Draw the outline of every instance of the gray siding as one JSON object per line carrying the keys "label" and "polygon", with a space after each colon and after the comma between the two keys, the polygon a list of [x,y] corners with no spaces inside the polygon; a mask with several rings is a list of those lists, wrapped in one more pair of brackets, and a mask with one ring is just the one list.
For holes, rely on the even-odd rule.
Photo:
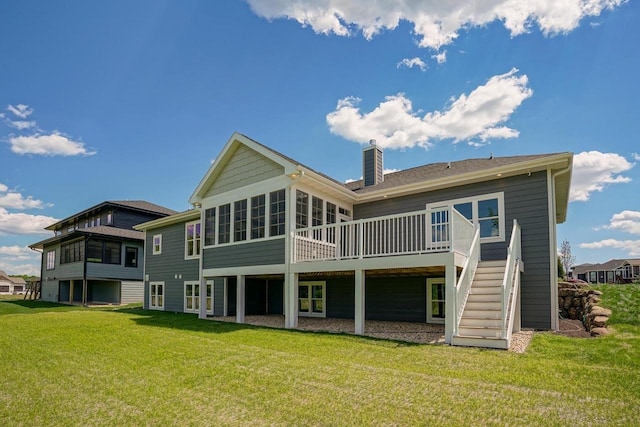
{"label": "gray siding", "polygon": [[224,278],[213,278],[214,283],[213,294],[214,299],[213,302],[214,316],[224,316],[224,304],[225,306],[224,297],[225,293],[224,292]]}
{"label": "gray siding", "polygon": [[57,281],[43,281],[41,285],[41,298],[43,301],[54,302],[58,302],[59,282]]}
{"label": "gray siding", "polygon": [[278,164],[247,147],[243,145],[240,145],[226,164],[221,172],[207,192],[205,197],[208,197],[276,177],[284,174],[284,168]]}
{"label": "gray siding", "polygon": [[226,245],[204,249],[203,265],[205,269],[210,268],[239,267],[242,266],[267,265],[282,264],[285,262],[285,242],[284,238],[279,238],[256,242],[249,242],[244,244]]}
{"label": "gray siding", "polygon": [[414,322],[426,322],[426,277],[400,277],[382,278],[366,278],[365,293],[365,316],[367,320],[399,321]]}
{"label": "gray siding", "polygon": [[353,319],[355,311],[354,305],[355,303],[355,284],[353,278],[328,278],[326,281],[326,316],[330,318],[340,318]]}
{"label": "gray siding", "polygon": [[[145,253],[145,270],[151,282],[159,281],[164,282],[164,311],[182,312],[184,308],[184,281],[199,280],[198,266],[199,259],[184,260],[185,230],[184,222],[146,231],[146,247],[150,249]],[[152,239],[155,234],[162,234],[162,254],[152,255]],[[145,289],[144,308],[148,308],[149,300],[149,287],[147,282]]]}
{"label": "gray siding", "polygon": [[121,298],[120,303],[123,304],[138,303],[143,301],[144,295],[144,281],[121,281]]}
{"label": "gray siding", "polygon": [[550,265],[549,219],[548,214],[547,181],[546,172],[537,172],[530,176],[524,175],[401,197],[354,206],[354,218],[358,219],[425,209],[425,204],[497,192],[504,192],[506,241],[499,243],[482,244],[482,260],[505,259],[514,219],[517,219],[522,228],[522,248],[525,271],[522,277],[522,327],[546,329],[550,328],[551,311],[550,290],[550,268],[556,268]]}

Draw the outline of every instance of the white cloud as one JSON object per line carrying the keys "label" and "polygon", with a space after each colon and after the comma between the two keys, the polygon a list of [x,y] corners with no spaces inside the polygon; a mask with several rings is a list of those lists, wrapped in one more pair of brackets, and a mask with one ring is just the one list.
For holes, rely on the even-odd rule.
{"label": "white cloud", "polygon": [[46,206],[51,206],[50,204],[46,204],[39,200],[35,199],[31,196],[25,197],[20,193],[14,191],[10,191],[6,185],[0,183],[0,208],[17,209],[41,209]]}
{"label": "white cloud", "polygon": [[12,151],[17,154],[33,154],[51,156],[62,155],[62,156],[85,155],[92,155],[96,152],[88,150],[83,143],[72,140],[58,132],[55,131],[50,134],[37,134],[29,136],[12,136],[8,138]]}
{"label": "white cloud", "polygon": [[601,241],[586,243],[581,243],[579,246],[586,249],[604,249],[606,248],[619,249],[627,252],[629,256],[640,256],[640,240],[624,240],[606,239]]}
{"label": "white cloud", "polygon": [[560,1],[538,0],[494,0],[475,2],[464,0],[399,0],[380,2],[359,2],[351,0],[298,0],[294,2],[287,0],[247,0],[256,14],[270,20],[282,18],[297,20],[303,27],[310,26],[316,33],[350,36],[359,31],[368,41],[384,30],[394,30],[402,20],[412,24],[414,33],[419,37],[418,46],[437,50],[456,39],[460,30],[483,26],[496,21],[503,24],[514,37],[530,31],[536,25],[545,36],[568,33],[578,27],[582,19],[589,16],[598,16],[606,9],[612,9],[622,4],[627,0],[564,0]]}
{"label": "white cloud", "polygon": [[0,246],[0,270],[4,271],[8,274],[22,275],[23,274],[38,276],[40,275],[40,269],[39,265],[41,258],[41,254],[32,250],[27,247],[13,246]]}
{"label": "white cloud", "polygon": [[48,216],[40,215],[32,215],[24,213],[12,213],[0,206],[0,235],[18,235],[41,234],[46,234],[51,233],[43,229],[59,220]]}
{"label": "white cloud", "polygon": [[23,130],[35,127],[36,123],[35,121],[18,120],[16,121],[7,120],[7,124],[10,126],[15,128],[19,130]]}
{"label": "white cloud", "polygon": [[419,57],[415,57],[413,58],[405,58],[400,61],[397,65],[397,68],[405,67],[407,68],[411,68],[415,66],[419,68],[420,68],[420,70],[424,72],[428,67],[426,63],[421,59]]}
{"label": "white cloud", "polygon": [[634,160],[639,161],[640,161],[640,154],[638,153],[632,153],[632,156]]}
{"label": "white cloud", "polygon": [[402,149],[417,146],[428,148],[437,140],[451,139],[455,142],[476,138],[484,142],[492,138],[513,138],[519,135],[518,131],[501,125],[506,122],[523,101],[533,95],[532,90],[527,87],[528,79],[526,75],[517,76],[518,69],[513,69],[507,73],[491,77],[486,84],[479,86],[467,95],[462,94],[457,99],[453,98],[446,110],[427,113],[424,117],[420,117],[413,111],[412,102],[402,93],[386,97],[384,101],[370,113],[360,113],[357,105],[361,99],[354,97],[347,97],[338,101],[336,109],[325,117],[331,132],[352,141],[366,143],[373,137],[382,148]]}
{"label": "white cloud", "polygon": [[605,228],[620,231],[632,234],[636,234],[640,235],[640,211],[634,211],[626,210],[619,213],[613,215],[608,226],[603,227]]}
{"label": "white cloud", "polygon": [[602,192],[604,188],[610,184],[623,183],[629,183],[631,179],[620,174],[632,168],[635,164],[628,161],[623,157],[614,153],[603,153],[596,151],[582,152],[574,156],[572,182],[570,194],[570,201],[588,201],[594,191]]}
{"label": "white cloud", "polygon": [[12,105],[8,105],[7,110],[14,114],[16,116],[22,119],[25,119],[33,113],[33,109],[28,106],[28,105],[23,104],[19,104],[15,106]]}
{"label": "white cloud", "polygon": [[436,60],[438,64],[441,64],[446,62],[447,56],[447,51],[445,50],[441,52],[431,56],[432,58]]}

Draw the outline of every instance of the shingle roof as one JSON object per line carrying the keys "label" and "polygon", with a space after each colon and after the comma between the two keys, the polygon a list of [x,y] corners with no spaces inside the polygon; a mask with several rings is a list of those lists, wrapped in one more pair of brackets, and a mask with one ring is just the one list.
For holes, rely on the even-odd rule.
{"label": "shingle roof", "polygon": [[573,267],[573,272],[576,274],[583,274],[590,271],[612,271],[622,266],[626,262],[633,266],[640,265],[640,259],[613,259],[604,263],[598,264],[583,264],[577,265]]}
{"label": "shingle roof", "polygon": [[69,233],[62,235],[54,236],[36,243],[29,245],[30,248],[41,249],[46,245],[55,242],[76,238],[80,236],[93,235],[97,235],[107,237],[112,237],[124,239],[140,240],[144,240],[144,233],[140,231],[119,228],[107,226],[95,226],[97,227],[92,227],[77,229]]}
{"label": "shingle roof", "polygon": [[384,175],[384,181],[376,185],[365,187],[363,185],[363,180],[360,180],[344,184],[347,188],[360,194],[375,191],[393,188],[400,186],[444,178],[453,177],[457,175],[470,173],[497,168],[503,167],[529,161],[552,156],[563,153],[553,153],[551,154],[545,154],[484,158],[479,158],[448,162],[433,163],[404,170]]}
{"label": "shingle roof", "polygon": [[118,201],[108,201],[104,203],[108,203],[123,206],[140,210],[142,210],[165,215],[171,215],[177,213],[177,211],[155,204],[147,201],[139,200],[122,200]]}

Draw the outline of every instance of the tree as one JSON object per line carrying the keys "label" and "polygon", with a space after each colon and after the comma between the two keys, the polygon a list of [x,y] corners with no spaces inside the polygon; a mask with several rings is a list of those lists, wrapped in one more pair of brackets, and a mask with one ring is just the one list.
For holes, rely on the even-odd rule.
{"label": "tree", "polygon": [[565,271],[563,265],[562,260],[560,256],[558,256],[557,259],[557,277],[560,278],[565,278]]}
{"label": "tree", "polygon": [[571,249],[571,245],[568,240],[564,239],[561,245],[559,256],[562,263],[562,266],[564,270],[565,276],[566,276],[571,268],[575,263],[575,256],[573,256]]}

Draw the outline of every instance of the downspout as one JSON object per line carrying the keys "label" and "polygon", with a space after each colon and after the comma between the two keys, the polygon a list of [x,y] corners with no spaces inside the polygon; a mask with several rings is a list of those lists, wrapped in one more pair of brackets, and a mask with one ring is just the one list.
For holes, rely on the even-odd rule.
{"label": "downspout", "polygon": [[572,167],[571,162],[568,166],[554,173],[549,172],[548,176],[550,177],[548,184],[549,212],[549,220],[553,227],[549,227],[550,251],[550,283],[551,287],[550,291],[551,315],[551,330],[559,330],[558,307],[557,267],[555,267],[557,264],[557,224],[556,213],[555,184],[557,177],[571,171]]}

